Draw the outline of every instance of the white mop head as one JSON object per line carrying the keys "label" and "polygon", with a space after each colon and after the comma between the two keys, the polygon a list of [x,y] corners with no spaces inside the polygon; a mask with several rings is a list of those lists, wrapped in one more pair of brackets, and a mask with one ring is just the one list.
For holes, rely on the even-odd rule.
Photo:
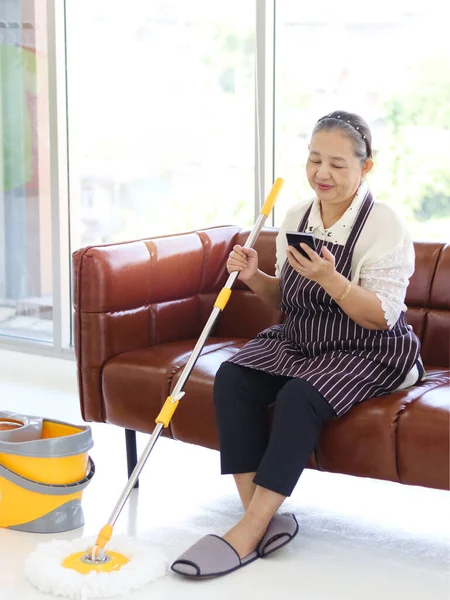
{"label": "white mop head", "polygon": [[128,537],[119,535],[113,538],[108,545],[107,550],[117,551],[131,560],[118,571],[107,573],[98,573],[94,572],[84,575],[63,567],[62,562],[66,557],[74,553],[84,551],[95,542],[95,538],[89,539],[78,539],[71,542],[56,540],[38,545],[35,551],[30,554],[25,563],[25,574],[34,586],[44,593],[80,600],[88,600],[92,598],[107,598],[124,595],[141,588],[153,581],[162,577],[167,573],[168,565],[167,557],[160,551]]}

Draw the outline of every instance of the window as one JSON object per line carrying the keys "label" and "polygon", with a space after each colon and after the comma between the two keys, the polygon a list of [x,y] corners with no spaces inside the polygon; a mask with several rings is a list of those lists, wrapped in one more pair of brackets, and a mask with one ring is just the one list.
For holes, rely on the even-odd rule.
{"label": "window", "polygon": [[0,146],[0,255],[0,335],[51,342],[53,335],[52,257],[51,228],[49,140],[46,9],[46,2],[35,2],[31,0],[15,0],[0,3],[0,128],[2,135]]}
{"label": "window", "polygon": [[90,244],[128,240],[229,223],[252,224],[254,212],[255,119],[254,115],[255,5],[254,0],[229,0],[225,2],[195,0],[112,2],[108,0],[66,0],[67,15],[68,91],[72,250]]}
{"label": "window", "polygon": [[399,0],[395,2],[384,0],[370,4],[347,0],[337,3],[329,0],[319,3],[300,3],[295,0],[277,0],[275,149],[276,173],[285,178],[291,189],[291,195],[285,193],[277,206],[276,223],[280,223],[288,206],[297,200],[311,197],[312,191],[308,186],[304,172],[308,141],[314,124],[323,115],[339,108],[361,114],[370,124],[374,138],[375,168],[368,179],[376,199],[394,205],[407,221],[413,238],[441,241],[449,239],[450,220],[450,50],[448,39],[448,7],[437,0],[426,2]]}
{"label": "window", "polygon": [[[233,0],[214,2],[207,0],[131,0],[125,3],[108,0],[10,0],[0,3],[0,125],[3,133],[0,148],[0,335],[2,346],[31,346],[30,340],[49,343],[57,354],[70,345],[70,251],[85,246],[167,234],[227,223],[251,226],[255,210],[255,163],[260,165],[266,187],[271,174],[274,149],[274,175],[285,178],[286,186],[277,203],[274,224],[279,225],[288,207],[298,200],[312,197],[303,171],[310,134],[317,119],[337,107],[362,114],[373,130],[376,167],[368,178],[375,197],[396,207],[409,224],[413,239],[447,241],[450,222],[450,47],[447,40],[448,6],[437,0],[381,0],[373,6],[352,0],[301,3],[296,0]],[[255,153],[255,40],[258,27],[260,123],[261,149]],[[272,91],[275,97],[274,143],[272,148]],[[272,68],[273,32],[275,36],[275,74]]]}

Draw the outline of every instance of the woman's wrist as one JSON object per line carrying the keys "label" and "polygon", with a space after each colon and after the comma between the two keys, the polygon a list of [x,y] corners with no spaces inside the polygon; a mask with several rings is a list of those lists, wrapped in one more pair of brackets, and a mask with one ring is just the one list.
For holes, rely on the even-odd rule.
{"label": "woman's wrist", "polygon": [[261,272],[258,268],[257,271],[247,280],[243,282],[249,286],[254,284],[257,283],[261,276]]}
{"label": "woman's wrist", "polygon": [[329,296],[336,300],[343,296],[348,294],[350,281],[340,273],[336,272],[330,276],[326,279],[321,282],[319,282],[321,286]]}
{"label": "woman's wrist", "polygon": [[281,292],[278,278],[269,275],[258,269],[256,273],[247,281],[244,282],[250,289],[264,300],[269,305],[274,308],[279,309],[281,301]]}

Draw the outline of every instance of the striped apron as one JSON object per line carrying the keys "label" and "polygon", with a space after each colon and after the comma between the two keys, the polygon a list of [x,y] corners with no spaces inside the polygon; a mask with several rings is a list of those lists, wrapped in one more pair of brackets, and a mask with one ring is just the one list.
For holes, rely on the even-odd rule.
{"label": "striped apron", "polygon": [[[304,277],[293,269],[286,259],[280,275],[280,285],[282,292],[281,308],[287,317],[283,324],[274,326],[259,333],[256,338],[248,343],[228,361],[272,374],[304,379],[313,385],[331,405],[339,418],[355,404],[369,398],[386,394],[398,388],[419,360],[420,343],[411,326],[407,324],[403,311],[392,330],[370,330],[357,325],[324,290],[319,284]],[[336,270],[350,280],[353,250],[374,203],[369,191],[360,208],[345,246],[316,239],[316,251],[320,256],[323,245],[334,255]],[[300,224],[298,231],[305,231],[311,209],[311,204]]]}

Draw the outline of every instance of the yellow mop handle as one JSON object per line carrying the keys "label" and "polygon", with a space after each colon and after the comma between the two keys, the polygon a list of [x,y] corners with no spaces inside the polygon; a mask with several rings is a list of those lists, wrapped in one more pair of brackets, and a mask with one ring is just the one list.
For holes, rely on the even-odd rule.
{"label": "yellow mop handle", "polygon": [[[274,183],[270,192],[260,212],[260,216],[254,226],[247,241],[248,247],[252,246],[263,225],[265,220],[269,215],[280,193],[284,183],[283,179],[278,178]],[[169,395],[155,421],[158,424],[163,424],[167,429],[179,403],[179,396],[173,397],[173,395]],[[231,296],[232,292],[231,287],[238,275],[238,272],[234,272],[229,279],[218,295],[214,305],[215,309],[224,310]],[[201,351],[213,324],[209,321],[206,325],[198,342],[191,355],[192,367]],[[210,319],[215,320],[214,312]]]}
{"label": "yellow mop handle", "polygon": [[113,527],[108,524],[103,527],[99,533],[97,538],[95,544],[98,548],[99,549],[104,549],[106,545],[110,540],[112,536],[113,531]]}
{"label": "yellow mop handle", "polygon": [[281,178],[277,178],[274,183],[270,192],[260,212],[260,213],[268,217],[279,195],[284,184],[284,180]]}
{"label": "yellow mop handle", "polygon": [[167,428],[177,407],[178,408],[179,400],[174,401],[172,396],[169,395],[166,400],[162,408],[155,421],[157,424],[160,423],[164,425]]}
{"label": "yellow mop handle", "polygon": [[[268,217],[279,195],[284,184],[284,180],[281,178],[277,178],[273,185],[271,190],[263,206],[260,211],[260,215]],[[225,286],[220,292],[218,296],[214,305],[215,308],[219,308],[222,312],[224,310],[230,298],[233,290],[229,287]]]}
{"label": "yellow mop handle", "polygon": [[219,308],[222,312],[227,304],[232,292],[231,288],[224,287],[220,292],[218,295],[214,305],[215,308]]}
{"label": "yellow mop handle", "polygon": [[[181,399],[184,394],[182,390],[201,352],[218,315],[223,311],[231,295],[231,288],[239,273],[236,271],[229,275],[227,282],[219,294],[214,305],[214,309],[197,342],[172,394],[168,396],[160,412],[155,421],[157,425],[124,490],[108,522],[101,530],[93,547],[85,555],[95,561],[99,561],[106,545],[110,541],[113,531],[113,527],[131,492],[133,486],[162,431],[163,427],[168,427]],[[251,248],[271,211],[284,183],[282,179],[277,179],[274,184],[265,202],[246,242],[246,247]],[[76,557],[77,564],[81,561]]]}

